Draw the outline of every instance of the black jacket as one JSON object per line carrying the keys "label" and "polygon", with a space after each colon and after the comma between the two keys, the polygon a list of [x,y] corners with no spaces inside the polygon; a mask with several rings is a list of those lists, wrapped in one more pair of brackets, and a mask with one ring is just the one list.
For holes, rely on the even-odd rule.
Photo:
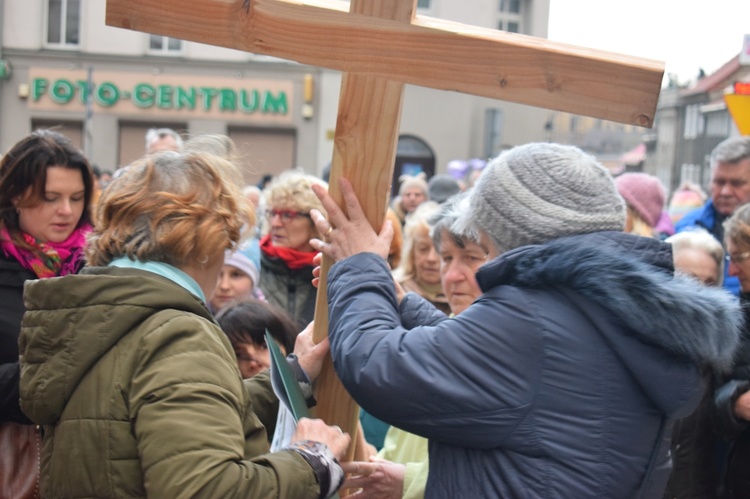
{"label": "black jacket", "polygon": [[675,422],[672,433],[671,449],[672,455],[672,470],[663,499],[716,499],[719,481],[719,467],[717,461],[717,446],[719,440],[715,430],[715,415],[713,397],[719,374],[707,367],[703,370],[705,384],[707,388],[699,405],[693,414]]}
{"label": "black jacket", "polygon": [[23,423],[31,423],[20,410],[19,403],[19,391],[18,342],[21,320],[25,310],[23,302],[23,286],[25,281],[37,278],[33,273],[25,269],[14,259],[6,256],[0,250],[0,421],[13,421]]}
{"label": "black jacket", "polygon": [[270,257],[261,251],[260,287],[269,302],[285,310],[288,314],[298,325],[301,330],[307,326],[314,318],[317,289],[312,286],[312,274],[313,266],[305,267],[294,270],[290,269],[282,259]]}
{"label": "black jacket", "polygon": [[740,347],[735,356],[735,360],[732,372],[727,381],[716,391],[715,400],[719,425],[725,437],[731,439],[731,445],[726,465],[724,487],[724,498],[750,498],[750,440],[750,422],[737,418],[734,412],[734,405],[739,396],[750,390],[750,294],[741,293],[740,298],[745,318],[745,326],[741,340]]}

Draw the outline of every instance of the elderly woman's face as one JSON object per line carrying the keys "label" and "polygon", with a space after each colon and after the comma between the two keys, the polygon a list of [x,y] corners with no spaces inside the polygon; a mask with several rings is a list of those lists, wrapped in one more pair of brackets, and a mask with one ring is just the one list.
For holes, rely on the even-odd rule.
{"label": "elderly woman's face", "polygon": [[269,233],[273,246],[285,247],[299,251],[315,251],[309,243],[310,238],[317,237],[317,232],[310,217],[309,213],[298,211],[295,208],[286,206],[271,206],[266,212],[269,224]]}
{"label": "elderly woman's face", "polygon": [[417,281],[431,285],[440,284],[441,277],[440,274],[440,261],[434,246],[432,240],[429,236],[427,229],[414,233],[414,244],[413,249],[415,273]]}
{"label": "elderly woman's face", "polygon": [[676,271],[693,277],[708,286],[716,286],[718,283],[718,277],[719,267],[716,261],[706,252],[702,250],[694,248],[685,248],[678,251],[674,252],[674,266]]}
{"label": "elderly woman's face", "polygon": [[458,315],[471,305],[482,293],[478,283],[475,276],[480,266],[487,262],[488,252],[477,243],[467,240],[463,240],[463,247],[459,247],[451,236],[444,230],[441,235],[440,254],[441,264],[442,286],[452,312]]}

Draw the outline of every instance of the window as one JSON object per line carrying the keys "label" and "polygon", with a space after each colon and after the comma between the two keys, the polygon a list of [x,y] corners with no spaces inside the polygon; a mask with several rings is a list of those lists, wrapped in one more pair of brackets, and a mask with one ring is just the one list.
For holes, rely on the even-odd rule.
{"label": "window", "polygon": [[706,136],[711,137],[729,137],[732,133],[732,122],[729,113],[725,110],[715,112],[705,113],[706,127],[705,125]]}
{"label": "window", "polygon": [[523,9],[522,0],[499,0],[498,25],[498,29],[515,33],[520,33],[522,29]]}
{"label": "window", "polygon": [[158,53],[166,55],[180,53],[182,52],[182,40],[158,35],[150,35],[149,46],[149,51],[153,53]]}
{"label": "window", "polygon": [[51,45],[68,46],[78,46],[80,43],[80,0],[49,0],[48,5],[47,44]]}
{"label": "window", "polygon": [[686,106],[684,131],[683,136],[685,140],[691,140],[703,135],[705,127],[705,119],[700,110],[700,105],[696,104]]}

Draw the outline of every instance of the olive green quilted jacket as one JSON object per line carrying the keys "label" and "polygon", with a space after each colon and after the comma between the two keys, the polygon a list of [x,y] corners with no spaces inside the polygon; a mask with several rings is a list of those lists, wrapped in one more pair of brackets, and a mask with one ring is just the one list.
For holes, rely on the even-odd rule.
{"label": "olive green quilted jacket", "polygon": [[266,432],[260,420],[274,418],[273,399],[267,375],[243,384],[230,344],[200,300],[176,284],[149,271],[109,268],[85,268],[81,274],[29,282],[24,290],[27,309],[21,332],[21,408],[32,420],[44,426],[41,487],[44,497],[85,498],[144,497],[167,498],[195,497],[216,498],[317,498],[321,494],[313,471],[302,456],[292,450],[269,454]]}

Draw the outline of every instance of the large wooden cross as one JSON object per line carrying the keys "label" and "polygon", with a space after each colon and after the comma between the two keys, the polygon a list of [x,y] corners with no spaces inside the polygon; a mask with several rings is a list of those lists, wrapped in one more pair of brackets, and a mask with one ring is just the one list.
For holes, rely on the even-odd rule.
{"label": "large wooden cross", "polygon": [[[416,15],[417,0],[351,0],[350,4],[338,0],[106,0],[108,25],[294,60],[304,64],[325,67],[343,72],[330,178],[330,193],[342,205],[337,179],[342,176],[351,181],[373,227],[380,228],[384,219],[395,158],[404,83],[471,94],[646,127],[652,126],[664,69],[660,62],[557,43],[543,39],[465,25]],[[356,432],[358,409],[336,377],[330,358],[316,384],[317,416],[348,431],[353,436]],[[331,262],[324,261],[315,320],[315,338],[318,342],[327,336],[328,318],[325,276]]]}

